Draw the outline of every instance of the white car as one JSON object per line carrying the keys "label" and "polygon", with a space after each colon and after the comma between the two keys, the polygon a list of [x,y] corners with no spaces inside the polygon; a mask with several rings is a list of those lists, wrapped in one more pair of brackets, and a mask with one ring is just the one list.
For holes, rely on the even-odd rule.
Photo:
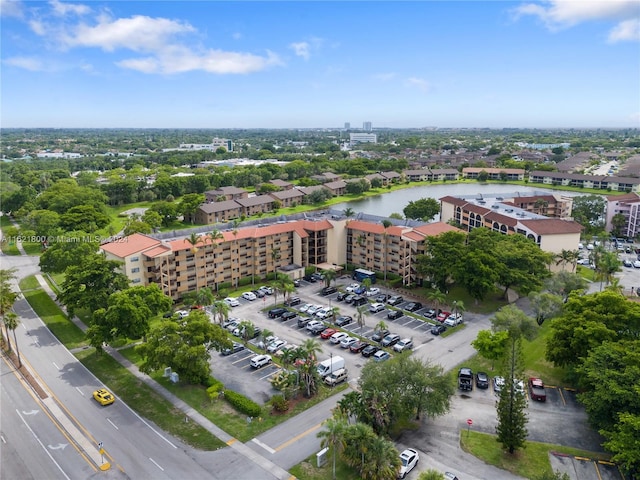
{"label": "white car", "polygon": [[406,478],[407,474],[411,472],[419,462],[419,454],[415,449],[409,448],[403,451],[400,455],[401,465],[400,470],[398,474],[398,478]]}
{"label": "white car", "polygon": [[274,353],[283,348],[287,343],[286,341],[279,339],[274,341],[267,346],[267,352],[272,353]]}
{"label": "white car", "polygon": [[264,366],[269,364],[272,360],[270,355],[258,355],[253,357],[250,361],[250,366],[255,369],[258,369],[263,367]]}
{"label": "white car", "polygon": [[399,341],[394,345],[393,349],[398,352],[401,352],[405,350],[409,350],[413,348],[413,343],[411,339],[409,338],[404,338]]}
{"label": "white car", "polygon": [[353,337],[347,336],[340,341],[340,347],[345,349],[349,348],[358,341],[358,339]]}
{"label": "white car", "polygon": [[339,344],[343,339],[348,338],[348,334],[344,332],[336,332],[330,337],[330,341],[335,344]]}
{"label": "white car", "polygon": [[381,303],[374,303],[369,306],[369,311],[373,313],[376,313],[385,310],[385,304]]}
{"label": "white car", "polygon": [[239,306],[239,302],[237,298],[233,297],[228,297],[224,299],[224,301],[225,303],[230,306],[233,307]]}
{"label": "white car", "polygon": [[262,286],[258,289],[267,295],[272,295],[274,292],[273,288],[269,286]]}
{"label": "white car", "polygon": [[376,287],[371,287],[366,293],[367,296],[376,296],[380,294],[380,289]]}
{"label": "white car", "polygon": [[317,311],[315,314],[318,318],[324,319],[332,315],[332,309],[328,307],[324,307]]}
{"label": "white car", "polygon": [[249,291],[248,292],[244,292],[242,295],[242,298],[247,299],[245,300],[253,301],[257,299],[257,297],[253,292]]}
{"label": "white car", "polygon": [[443,321],[444,325],[451,327],[455,326],[461,323],[462,323],[462,315],[459,313],[455,313],[450,315]]}
{"label": "white car", "polygon": [[358,288],[360,287],[360,284],[358,283],[353,283],[346,287],[346,291],[352,293]]}
{"label": "white car", "polygon": [[175,313],[178,315],[179,319],[182,319],[188,316],[189,314],[189,312],[185,310],[179,310]]}
{"label": "white car", "polygon": [[634,269],[635,268],[640,268],[640,260],[637,260],[633,262]]}
{"label": "white car", "polygon": [[305,311],[310,315],[316,315],[314,314],[323,308],[323,306],[319,305],[312,305]]}
{"label": "white car", "polygon": [[298,310],[301,312],[308,312],[308,309],[312,307],[314,305],[308,303],[301,306],[300,306]]}

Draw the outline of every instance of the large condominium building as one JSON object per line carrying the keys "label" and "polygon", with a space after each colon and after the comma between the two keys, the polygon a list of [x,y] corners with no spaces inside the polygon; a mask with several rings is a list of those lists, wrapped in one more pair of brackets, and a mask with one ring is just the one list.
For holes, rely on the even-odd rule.
{"label": "large condominium building", "polygon": [[451,225],[436,223],[415,227],[391,226],[385,230],[383,224],[328,216],[320,218],[299,220],[221,232],[221,238],[215,239],[203,235],[197,244],[193,245],[185,238],[164,241],[140,234],[134,234],[121,241],[100,246],[108,258],[122,262],[123,270],[134,285],[158,284],[166,294],[177,300],[186,293],[207,286],[215,290],[221,287],[238,285],[242,281],[257,281],[276,271],[298,278],[304,274],[304,267],[311,266],[326,269],[352,264],[382,273],[399,275],[406,285],[416,282],[415,256],[424,252],[424,240],[428,236],[457,229]]}
{"label": "large condominium building", "polygon": [[629,193],[622,195],[614,195],[605,197],[607,201],[605,230],[611,232],[614,228],[614,222],[613,220],[616,215],[621,215],[624,219],[624,223],[621,229],[620,234],[625,237],[632,238],[636,238],[640,233],[640,196],[636,193]]}
{"label": "large condominium building", "polygon": [[350,144],[355,145],[361,143],[377,143],[377,135],[372,133],[350,133]]}

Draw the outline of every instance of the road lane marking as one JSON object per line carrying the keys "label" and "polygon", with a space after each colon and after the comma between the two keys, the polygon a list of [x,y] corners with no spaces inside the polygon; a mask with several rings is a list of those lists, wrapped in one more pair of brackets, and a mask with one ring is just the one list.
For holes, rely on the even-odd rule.
{"label": "road lane marking", "polygon": [[107,420],[116,430],[120,430],[119,429],[111,420],[107,418]]}
{"label": "road lane marking", "polygon": [[52,362],[54,366],[57,370],[60,370],[59,366],[54,362]]}
{"label": "road lane marking", "polygon": [[78,392],[84,397],[85,396],[83,392],[81,391],[79,387],[75,387]]}
{"label": "road lane marking", "polygon": [[149,460],[155,465],[162,471],[164,471],[164,468],[163,468],[156,462],[150,457],[149,456]]}
{"label": "road lane marking", "polygon": [[276,453],[276,450],[275,450],[262,442],[256,438],[253,438],[252,441],[272,454]]}
{"label": "road lane marking", "polygon": [[32,429],[17,409],[16,412],[27,428],[37,441],[45,452],[67,480],[71,480],[69,476],[66,474],[62,468],[56,461]]}
{"label": "road lane marking", "polygon": [[274,450],[279,451],[296,442],[300,439],[312,432],[316,430],[322,426],[322,422],[305,431],[289,440],[276,448],[277,449]]}

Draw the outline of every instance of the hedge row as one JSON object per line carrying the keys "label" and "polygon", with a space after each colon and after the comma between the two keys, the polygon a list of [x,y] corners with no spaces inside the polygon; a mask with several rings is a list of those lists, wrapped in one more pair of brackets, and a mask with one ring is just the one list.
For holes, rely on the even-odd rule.
{"label": "hedge row", "polygon": [[241,394],[231,390],[224,390],[224,397],[228,402],[232,406],[237,410],[251,417],[259,417],[261,413],[261,406],[250,399]]}

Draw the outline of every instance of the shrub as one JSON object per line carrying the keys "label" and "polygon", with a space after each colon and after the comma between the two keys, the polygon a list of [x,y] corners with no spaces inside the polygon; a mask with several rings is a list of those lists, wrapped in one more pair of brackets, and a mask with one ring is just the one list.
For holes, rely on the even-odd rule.
{"label": "shrub", "polygon": [[208,377],[210,378],[205,383],[210,384],[207,387],[206,392],[209,398],[213,400],[217,399],[220,395],[224,388],[224,384],[220,381],[212,377]]}
{"label": "shrub", "polygon": [[252,279],[250,277],[247,277],[239,279],[238,284],[238,286],[244,286],[248,285],[252,283]]}
{"label": "shrub", "polygon": [[273,396],[271,400],[271,404],[275,412],[286,412],[289,408],[289,401],[282,394],[278,394]]}
{"label": "shrub", "polygon": [[251,400],[243,395],[232,390],[224,390],[224,397],[230,405],[240,412],[252,417],[258,417],[261,412],[261,406]]}

